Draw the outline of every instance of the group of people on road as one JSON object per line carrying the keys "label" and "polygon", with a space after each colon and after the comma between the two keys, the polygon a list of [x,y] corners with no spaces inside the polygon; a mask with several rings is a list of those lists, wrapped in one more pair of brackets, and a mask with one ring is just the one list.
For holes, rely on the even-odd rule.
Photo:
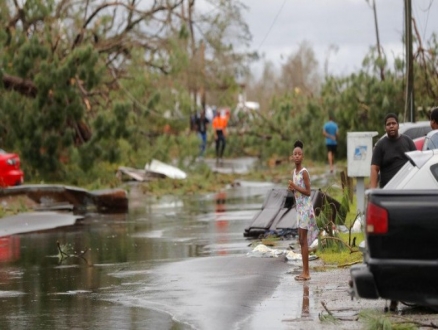
{"label": "group of people on road", "polygon": [[[309,246],[317,236],[319,231],[316,222],[315,215],[311,198],[311,182],[309,172],[302,164],[304,157],[304,144],[300,141],[295,141],[293,148],[293,152],[289,159],[295,163],[295,168],[292,172],[292,180],[289,180],[288,188],[294,195],[296,201],[297,221],[298,225],[299,243],[301,248],[302,260],[303,265],[301,274],[295,276],[295,280],[300,281],[306,281],[311,279],[310,275],[308,262],[309,256]],[[370,188],[383,188],[395,175],[408,160],[406,152],[417,150],[412,139],[406,135],[399,133],[399,123],[398,116],[393,113],[388,113],[384,119],[384,124],[386,136],[378,141],[373,150],[371,162],[370,183]],[[329,168],[332,174],[334,170],[334,157],[337,150],[337,141],[339,134],[339,128],[330,114],[329,121],[324,124],[323,130],[323,134],[325,138]],[[438,107],[434,107],[430,113],[430,125],[433,130],[438,130]],[[433,135],[429,141],[432,149],[438,147],[438,133]],[[394,311],[397,307],[397,301],[391,301],[390,310]],[[434,136],[436,141],[431,141]]]}
{"label": "group of people on road", "polygon": [[[226,111],[224,112],[217,110],[215,114],[211,124],[214,134],[215,146],[216,158],[217,162],[222,161],[223,159],[226,143],[226,138],[227,134],[226,130],[228,125],[229,117],[229,112]],[[206,150],[207,143],[207,139],[208,125],[210,124],[210,120],[206,117],[206,113],[203,109],[200,114],[195,118],[194,123],[194,129],[198,134],[200,141],[200,149],[199,158],[203,158]]]}

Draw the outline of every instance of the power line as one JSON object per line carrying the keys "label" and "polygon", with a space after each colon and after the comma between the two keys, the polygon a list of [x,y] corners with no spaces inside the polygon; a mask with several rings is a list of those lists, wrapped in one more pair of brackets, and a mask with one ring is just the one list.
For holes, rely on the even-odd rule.
{"label": "power line", "polygon": [[[422,32],[422,36],[423,40],[425,40],[427,28],[428,23],[431,10],[434,0],[430,0],[429,3],[426,8],[421,8],[420,4],[414,2],[414,4],[421,12],[426,13],[426,19],[424,25],[424,27],[422,26],[421,27],[423,31]],[[423,22],[417,21],[417,24],[422,25],[422,23]],[[419,17],[418,13],[416,16]]]}
{"label": "power line", "polygon": [[287,0],[284,0],[279,10],[278,11],[277,15],[275,16],[274,20],[271,25],[262,41],[259,46],[257,50],[260,50],[261,47],[269,35],[280,14]]}
{"label": "power line", "polygon": [[429,11],[431,8],[433,4],[434,0],[430,0],[430,2],[426,9],[420,8],[420,10],[422,10],[424,12]]}
{"label": "power line", "polygon": [[429,18],[430,10],[433,4],[433,1],[435,0],[431,0],[429,5],[427,9],[427,16],[425,25],[423,34],[423,38],[425,37],[426,31],[427,26]]}

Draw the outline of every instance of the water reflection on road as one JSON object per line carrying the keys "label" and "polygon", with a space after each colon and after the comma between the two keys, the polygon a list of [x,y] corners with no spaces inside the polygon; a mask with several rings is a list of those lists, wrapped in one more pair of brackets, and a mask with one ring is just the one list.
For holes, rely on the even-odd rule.
{"label": "water reflection on road", "polygon": [[[163,308],[165,284],[159,289],[151,285],[151,275],[156,267],[188,259],[209,258],[219,256],[239,256],[248,252],[248,241],[243,238],[244,228],[249,224],[255,212],[259,210],[267,191],[272,188],[271,184],[243,183],[238,187],[198,198],[188,197],[181,199],[170,196],[156,200],[144,197],[137,201],[128,214],[114,215],[89,215],[77,226],[52,231],[32,233],[5,237],[0,240],[0,299],[2,307],[1,329],[192,329],[189,320],[179,320]],[[88,251],[83,254],[87,261],[75,257],[62,260],[58,259],[57,240],[64,246],[71,246],[75,252]],[[136,297],[154,296],[154,289],[161,299],[136,302]]]}

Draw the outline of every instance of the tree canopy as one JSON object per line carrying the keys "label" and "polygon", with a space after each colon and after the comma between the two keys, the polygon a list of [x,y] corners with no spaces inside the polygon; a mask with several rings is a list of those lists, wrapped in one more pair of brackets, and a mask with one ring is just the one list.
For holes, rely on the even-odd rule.
{"label": "tree canopy", "polygon": [[135,149],[139,147],[138,139],[159,135],[166,122],[166,112],[173,118],[184,118],[199,105],[198,99],[205,101],[207,91],[214,95],[215,91],[220,91],[218,98],[227,101],[229,93],[237,88],[235,77],[245,70],[245,64],[252,54],[238,52],[234,45],[247,43],[250,37],[247,27],[241,16],[242,4],[237,1],[209,1],[210,10],[198,11],[194,0],[162,0],[150,2],[135,0],[124,1],[22,0],[7,0],[0,5],[0,20],[4,28],[0,33],[0,63],[2,84],[1,88],[0,115],[2,125],[1,134],[3,148],[19,151],[27,165],[27,172],[30,176],[60,179],[64,176],[64,164],[74,157],[85,171],[97,160],[115,161],[120,157],[118,145],[120,138],[130,142]]}
{"label": "tree canopy", "polygon": [[[256,155],[262,159],[275,154],[287,157],[295,140],[309,141],[306,154],[314,160],[325,160],[322,126],[331,111],[341,128],[340,157],[346,157],[346,131],[376,130],[383,132],[382,120],[387,112],[396,112],[404,120],[405,85],[404,58],[395,58],[394,67],[389,67],[384,50],[372,48],[364,57],[362,69],[347,76],[322,75],[311,45],[304,40],[277,72],[273,63],[267,63],[260,80],[250,76],[249,64],[259,56],[248,48],[252,36],[242,15],[247,8],[239,0],[157,0],[148,2],[137,0],[58,0],[6,0],[0,3],[0,82],[0,140],[2,149],[18,152],[22,158],[27,177],[32,180],[64,181],[70,172],[85,173],[93,170],[102,163],[141,166],[152,157],[159,157],[165,161],[172,158],[196,157],[196,142],[194,137],[187,135],[190,114],[209,104],[234,108],[239,93],[246,93],[247,99],[260,102],[261,109],[254,118],[234,118],[230,124],[235,138],[231,140],[229,155]],[[425,43],[417,35],[415,65],[415,99],[419,119],[426,118],[428,108],[437,103],[438,73],[438,43],[435,35]]]}

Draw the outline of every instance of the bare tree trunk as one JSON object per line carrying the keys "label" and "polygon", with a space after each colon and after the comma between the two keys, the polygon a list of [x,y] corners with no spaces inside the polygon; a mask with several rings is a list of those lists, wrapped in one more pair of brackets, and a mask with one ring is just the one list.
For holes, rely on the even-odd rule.
{"label": "bare tree trunk", "polygon": [[[192,13],[194,5],[195,0],[188,0],[188,7],[187,22],[187,26],[189,30],[190,34],[190,46],[192,62],[195,57],[196,51],[196,49],[194,33],[192,17]],[[197,102],[197,91],[196,82],[194,86],[189,86],[190,93],[192,94],[193,100],[193,107],[196,112]],[[182,7],[184,11],[184,6],[182,6]],[[185,17],[185,13],[184,16],[182,17]],[[190,82],[190,77],[189,80]]]}
{"label": "bare tree trunk", "polygon": [[18,92],[23,95],[30,97],[35,97],[37,93],[37,89],[34,83],[30,80],[14,76],[4,73],[2,78],[5,89],[9,90],[13,90]]}

